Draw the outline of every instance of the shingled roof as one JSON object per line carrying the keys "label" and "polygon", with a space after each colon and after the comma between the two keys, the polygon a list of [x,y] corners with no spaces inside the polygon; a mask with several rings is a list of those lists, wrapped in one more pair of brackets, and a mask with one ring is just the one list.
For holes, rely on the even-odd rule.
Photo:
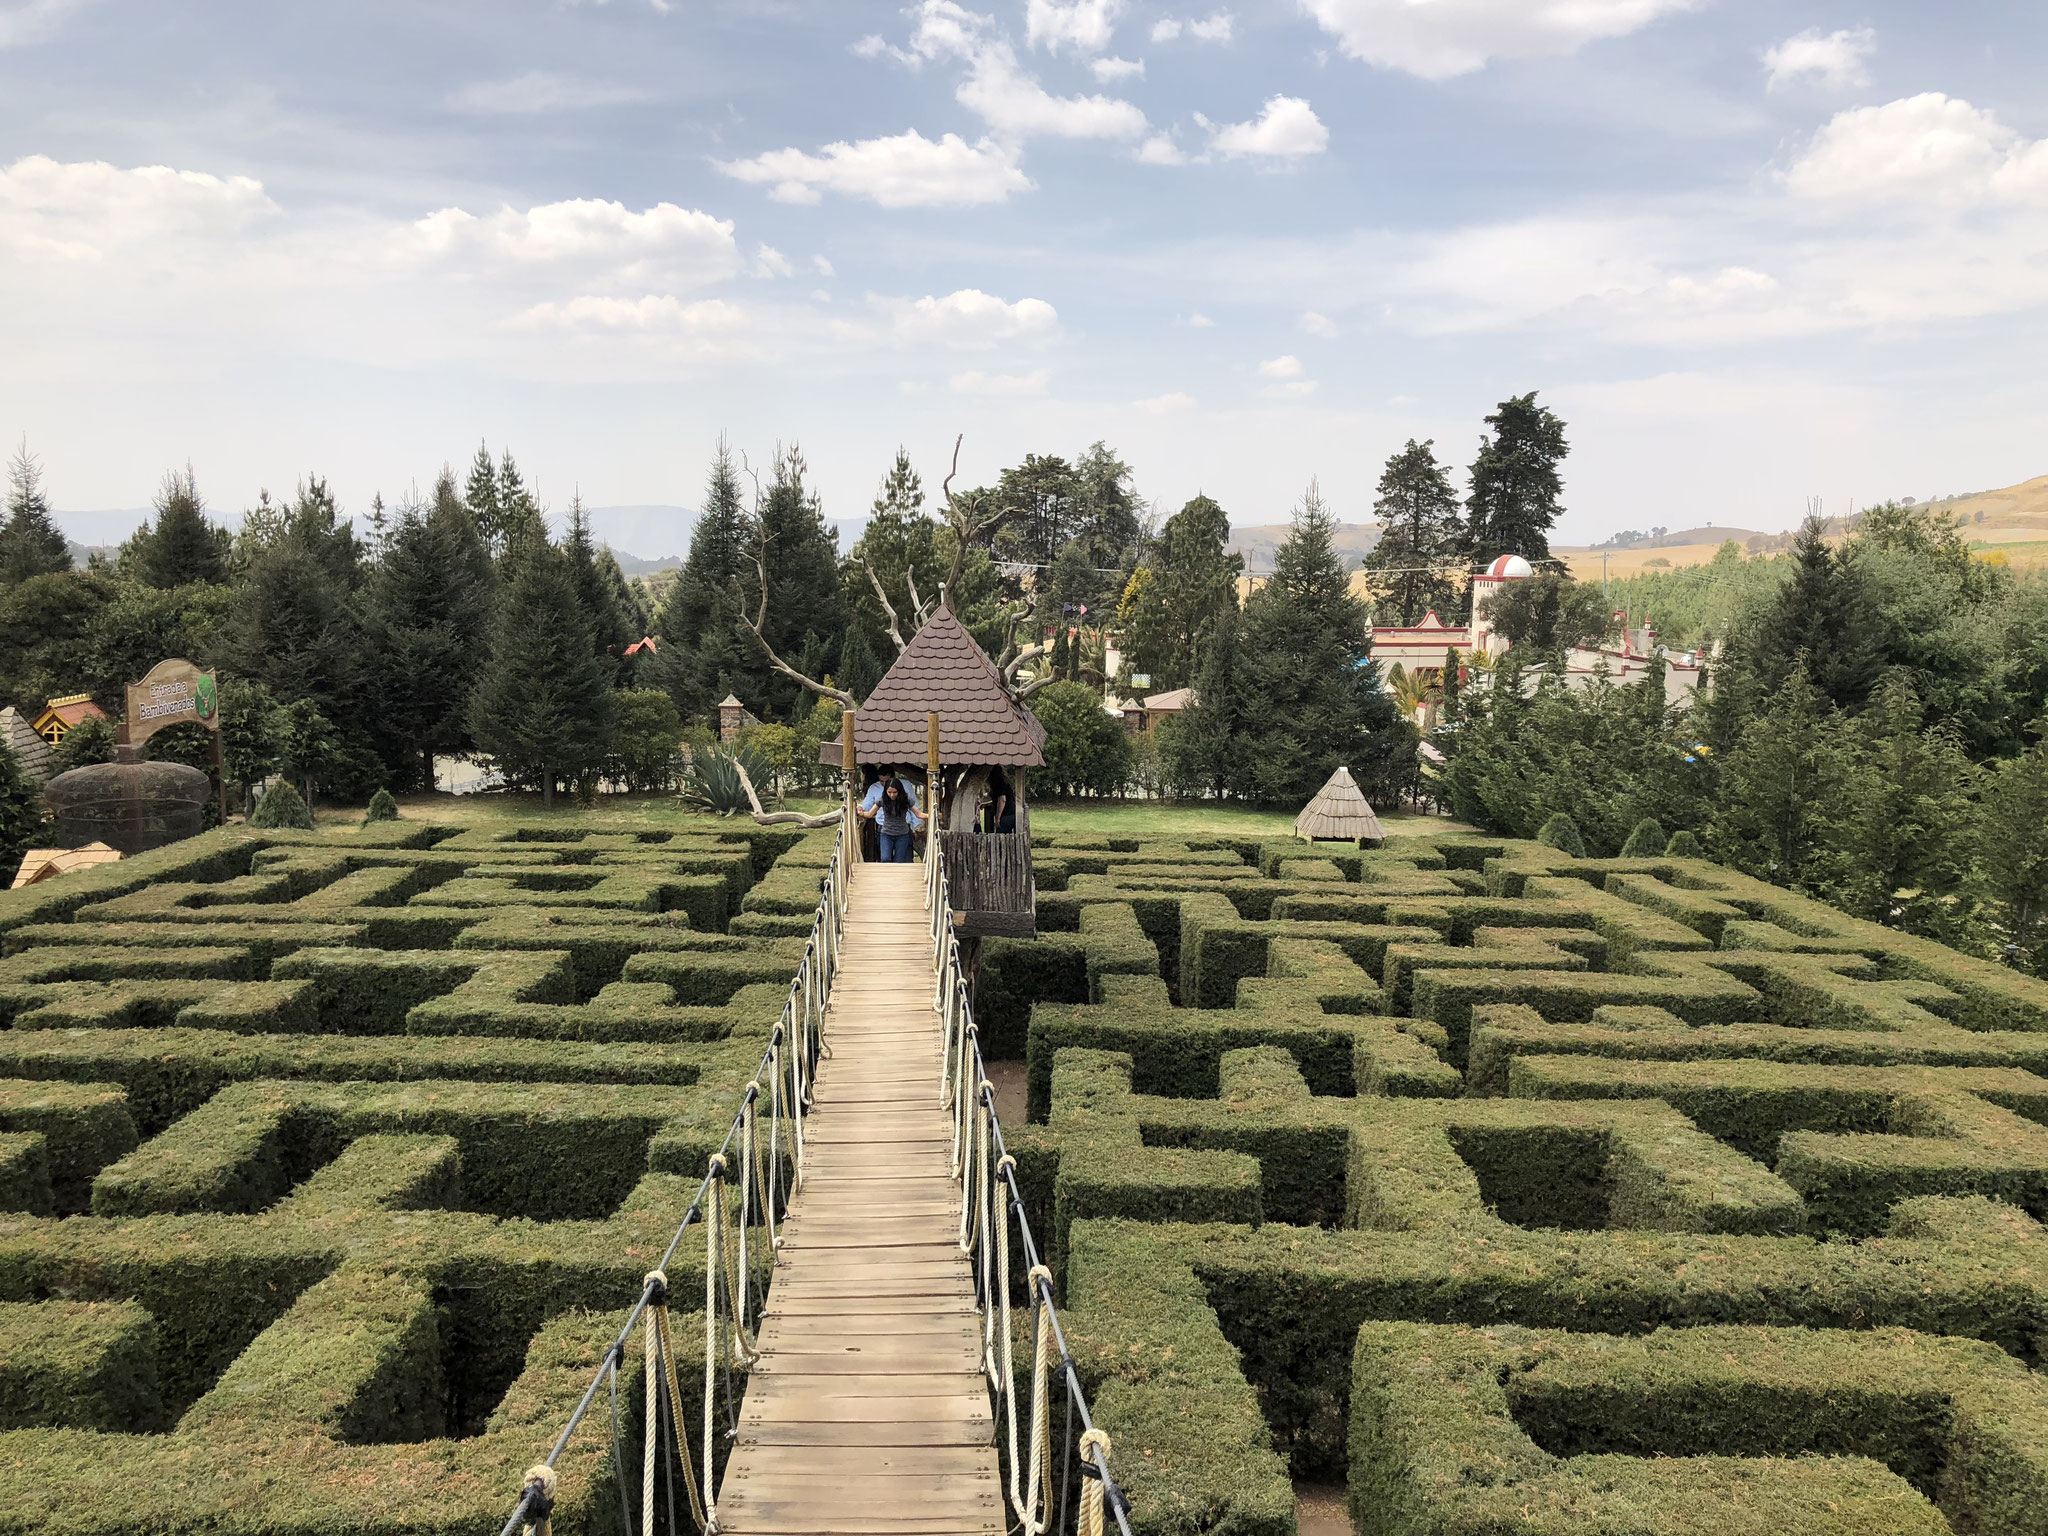
{"label": "shingled roof", "polygon": [[1320,791],[1295,819],[1295,835],[1303,839],[1381,840],[1385,834],[1371,807],[1346,766],[1339,765]]}
{"label": "shingled roof", "polygon": [[[928,758],[928,713],[939,713],[942,763],[1040,767],[1046,732],[1029,710],[1012,698],[993,665],[949,607],[941,606],[914,636],[856,715],[855,749],[863,763],[923,763]],[[843,736],[821,746],[820,761],[837,767],[843,762]]]}

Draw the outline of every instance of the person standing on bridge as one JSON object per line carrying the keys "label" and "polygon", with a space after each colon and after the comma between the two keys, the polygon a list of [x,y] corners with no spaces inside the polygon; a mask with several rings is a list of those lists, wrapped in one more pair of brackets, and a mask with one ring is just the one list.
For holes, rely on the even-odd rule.
{"label": "person standing on bridge", "polygon": [[886,773],[871,792],[872,808],[864,801],[861,814],[875,821],[879,837],[881,862],[912,862],[912,849],[915,833],[922,825],[923,819],[906,784],[894,774]]}

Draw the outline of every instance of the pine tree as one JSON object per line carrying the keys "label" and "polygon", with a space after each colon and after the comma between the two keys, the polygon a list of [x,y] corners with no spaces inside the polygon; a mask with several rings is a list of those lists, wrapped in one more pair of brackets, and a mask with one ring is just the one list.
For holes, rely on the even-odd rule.
{"label": "pine tree", "polygon": [[1794,538],[1792,575],[1758,621],[1753,637],[1742,647],[1767,687],[1779,687],[1795,667],[1802,667],[1829,702],[1842,709],[1859,709],[1868,698],[1882,669],[1881,624],[1874,597],[1858,568],[1827,545],[1825,521],[1816,516],[1807,518]]}
{"label": "pine tree", "polygon": [[2039,974],[2048,972],[2048,718],[2033,723],[2034,745],[2020,755],[1994,766],[1981,805],[1975,841],[1991,918],[1996,927],[2003,959]]}
{"label": "pine tree", "polygon": [[44,808],[40,787],[17,762],[10,747],[0,742],[0,890],[11,883],[22,856],[41,829],[44,821]]}
{"label": "pine tree", "polygon": [[[826,524],[818,495],[804,483],[808,465],[795,445],[776,453],[770,485],[759,512],[760,557],[767,576],[767,601],[764,631],[770,645],[800,671],[815,678],[834,668],[849,617],[838,578],[836,537]],[[798,721],[810,710],[812,695],[799,684],[768,672],[750,635],[752,690],[741,695],[783,721]],[[746,570],[760,580],[749,558]]]}
{"label": "pine tree", "polygon": [[836,675],[838,685],[857,700],[865,700],[879,683],[886,670],[868,642],[865,628],[855,625],[850,631],[843,649],[840,667]]}
{"label": "pine tree", "polygon": [[41,575],[69,571],[72,567],[68,543],[56,524],[42,490],[40,466],[28,450],[25,436],[8,466],[9,484],[6,522],[0,526],[0,584],[14,584]]}
{"label": "pine tree", "polygon": [[382,755],[402,784],[433,789],[433,759],[437,754],[461,751],[468,741],[466,714],[470,694],[488,659],[498,592],[497,576],[472,518],[445,471],[431,506],[403,505],[365,592],[366,629],[375,675],[373,688]]}
{"label": "pine tree", "polygon": [[496,465],[486,443],[480,440],[462,495],[462,500],[487,548],[494,558],[503,553],[507,542],[508,527],[500,499]]}
{"label": "pine tree", "polygon": [[1721,767],[1721,791],[1706,838],[1712,857],[1775,883],[1801,888],[1809,881],[1824,850],[1824,808],[1847,793],[1852,765],[1841,720],[1802,671],[1795,670],[1748,726]]}
{"label": "pine tree", "polygon": [[1383,796],[1404,775],[1415,738],[1413,727],[1401,719],[1372,659],[1370,618],[1364,604],[1350,593],[1347,575],[1334,549],[1335,522],[1312,481],[1288,538],[1276,552],[1275,575],[1252,594],[1245,607],[1238,651],[1238,680],[1244,691],[1252,778],[1244,789],[1261,800],[1300,803],[1314,794],[1339,764],[1348,766],[1368,797]]}
{"label": "pine tree", "polygon": [[523,544],[546,539],[546,528],[543,510],[526,485],[508,448],[501,455],[497,472],[497,505],[503,531],[503,543],[507,552],[515,551]]}
{"label": "pine tree", "polygon": [[1226,512],[1207,495],[1197,495],[1168,519],[1152,551],[1149,565],[1136,573],[1137,586],[1118,614],[1125,631],[1125,654],[1128,671],[1149,675],[1148,692],[1168,691],[1194,684],[1205,666],[1208,647],[1225,615],[1237,612],[1237,584],[1243,573],[1243,556],[1227,552],[1229,526]]}
{"label": "pine tree", "polygon": [[1538,833],[1536,840],[1574,858],[1585,858],[1587,850],[1579,829],[1571,817],[1563,812],[1557,812],[1548,818]]}
{"label": "pine tree", "polygon": [[208,524],[190,465],[181,473],[167,474],[155,502],[156,520],[138,530],[124,550],[141,582],[163,591],[197,582],[218,583],[227,577],[227,535]]}
{"label": "pine tree", "polygon": [[1466,533],[1447,467],[1435,460],[1432,441],[1418,443],[1411,438],[1403,449],[1390,456],[1380,478],[1375,513],[1383,525],[1380,540],[1363,562],[1368,570],[1388,573],[1373,580],[1377,617],[1400,626],[1416,626],[1431,609],[1448,616],[1460,596],[1460,585],[1450,568],[1462,560]]}
{"label": "pine tree", "polygon": [[752,521],[743,503],[736,464],[726,439],[719,438],[703,505],[692,533],[689,556],[669,590],[657,623],[662,646],[653,672],[659,684],[669,692],[686,721],[706,722],[727,689],[720,684],[753,660],[754,643],[741,632],[744,596],[741,581],[754,582]]}
{"label": "pine tree", "polygon": [[[926,512],[923,486],[904,449],[900,446],[871,506],[866,527],[841,564],[841,585],[850,618],[845,653],[849,658],[857,635],[871,658],[892,652],[888,618],[874,592],[869,572],[881,585],[896,616],[896,626],[906,642],[915,636],[918,623],[912,585],[926,602],[933,602],[948,568],[938,549],[944,526]],[[845,675],[850,664],[842,658],[840,685],[852,688]]]}
{"label": "pine tree", "polygon": [[1003,471],[995,494],[1000,502],[1013,510],[996,537],[1005,557],[1048,566],[1081,528],[1083,487],[1072,465],[1059,456],[1027,454],[1021,464]]}
{"label": "pine tree", "polygon": [[1469,475],[1467,544],[1474,562],[1484,564],[1507,552],[1535,560],[1549,557],[1548,533],[1560,514],[1562,485],[1559,466],[1568,453],[1563,420],[1536,403],[1536,392],[1504,400],[1486,422],[1493,434],[1483,437]]}
{"label": "pine tree", "polygon": [[578,494],[572,498],[569,529],[564,545],[583,610],[591,617],[595,654],[615,685],[623,668],[625,648],[638,639],[633,606],[616,561],[608,547],[597,547],[592,537],[587,516]]}
{"label": "pine tree", "polygon": [[595,654],[590,620],[578,601],[573,573],[564,553],[545,546],[521,561],[498,618],[492,657],[470,699],[469,724],[474,740],[515,778],[539,782],[545,805],[551,809],[555,783],[597,769],[610,749],[616,717],[616,698]]}

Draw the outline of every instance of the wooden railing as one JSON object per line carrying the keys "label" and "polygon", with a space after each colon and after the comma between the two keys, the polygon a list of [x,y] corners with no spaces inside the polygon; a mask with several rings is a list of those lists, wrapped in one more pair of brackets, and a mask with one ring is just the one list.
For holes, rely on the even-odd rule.
{"label": "wooden railing", "polygon": [[1035,930],[1035,890],[1029,832],[994,834],[953,830],[940,833],[953,910],[961,914],[959,929],[963,936],[987,935],[1030,936]]}

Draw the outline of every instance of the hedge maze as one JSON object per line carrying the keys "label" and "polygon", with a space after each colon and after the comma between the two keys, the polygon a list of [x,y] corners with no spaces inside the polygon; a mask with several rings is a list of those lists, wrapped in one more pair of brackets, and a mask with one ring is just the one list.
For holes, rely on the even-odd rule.
{"label": "hedge maze", "polygon": [[[832,835],[746,827],[705,835],[655,827],[598,835],[558,826],[487,831],[389,821],[320,833],[226,830],[0,897],[0,1467],[0,1530],[44,1533],[494,1531],[569,1412],[679,1221],[779,1017],[832,853]],[[563,1459],[557,1530],[617,1528],[608,1411],[591,1413]],[[620,1371],[621,1424],[637,1445],[638,1357]],[[702,1248],[669,1268],[679,1298],[703,1294]],[[702,1391],[701,1326],[696,1371],[679,1359],[685,1391]],[[679,1355],[694,1334],[677,1319]]]}
{"label": "hedge maze", "polygon": [[1578,860],[1538,844],[1449,836],[1333,853],[1296,844],[1039,840],[1039,938],[984,946],[979,1014],[991,1053],[1025,1058],[1031,1122],[1009,1138],[1068,1302],[1069,1336],[1144,1531],[1290,1532],[1293,1476],[1348,1479],[1355,1526],[1372,1536],[1585,1532],[1656,1536],[2048,1532],[2048,984],[1868,923],[1700,860]]}

